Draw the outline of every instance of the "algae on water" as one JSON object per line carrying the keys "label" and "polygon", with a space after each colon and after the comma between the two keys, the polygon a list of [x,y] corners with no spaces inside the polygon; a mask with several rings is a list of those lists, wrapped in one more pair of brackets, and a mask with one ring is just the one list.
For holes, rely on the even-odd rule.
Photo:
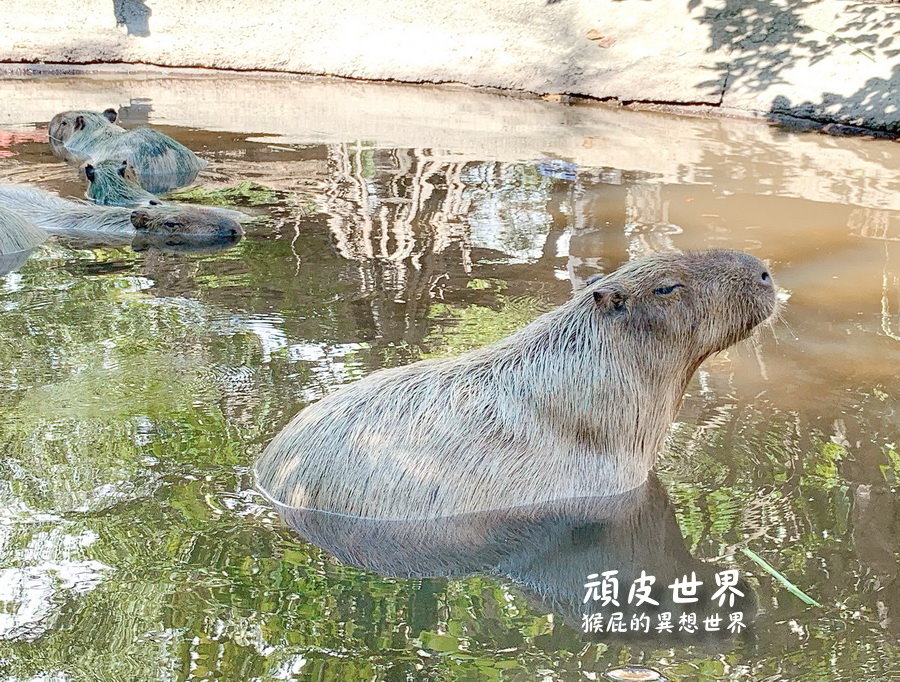
{"label": "algae on water", "polygon": [[266,205],[277,203],[277,196],[275,190],[250,181],[245,181],[234,187],[229,187],[218,189],[211,189],[199,187],[184,191],[176,192],[169,195],[172,199],[217,206]]}

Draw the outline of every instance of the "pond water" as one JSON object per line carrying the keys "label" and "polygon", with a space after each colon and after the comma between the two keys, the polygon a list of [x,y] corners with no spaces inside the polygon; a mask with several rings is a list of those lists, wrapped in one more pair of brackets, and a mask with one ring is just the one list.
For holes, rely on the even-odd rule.
{"label": "pond water", "polygon": [[[0,80],[0,182],[29,182],[71,197],[85,192],[74,171],[49,154],[45,122],[61,109],[121,107],[125,126],[150,122],[211,162],[185,200],[236,206],[256,216],[239,245],[219,252],[176,253],[50,240],[0,284],[0,680],[596,680],[622,664],[647,665],[671,680],[888,680],[899,674],[898,481],[900,474],[900,145],[792,132],[757,123],[692,119],[447,89],[159,72],[137,77],[109,73],[90,76],[36,75]],[[368,564],[298,539],[252,487],[251,465],[263,447],[298,410],[335,388],[378,369],[462,352],[501,338],[564,300],[588,278],[651,250],[711,248],[743,249],[767,261],[787,302],[780,321],[701,366],[664,450],[639,520],[576,520],[512,534],[529,538],[519,553],[476,557],[441,563],[413,539],[413,559],[397,568],[397,541],[373,542]],[[585,635],[577,616],[587,573],[630,568],[638,569],[739,570],[755,603],[751,627],[734,637]],[[762,558],[820,606],[804,603],[741,549]]]}

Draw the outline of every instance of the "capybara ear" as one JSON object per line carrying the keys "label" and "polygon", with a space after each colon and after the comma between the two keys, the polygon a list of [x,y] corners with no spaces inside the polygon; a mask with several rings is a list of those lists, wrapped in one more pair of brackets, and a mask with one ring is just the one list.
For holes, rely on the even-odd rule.
{"label": "capybara ear", "polygon": [[114,123],[117,119],[117,111],[112,108],[108,108],[101,113],[110,123]]}
{"label": "capybara ear", "polygon": [[85,123],[83,115],[78,115],[75,120],[74,124],[74,128],[76,131],[85,128]]}
{"label": "capybara ear", "polygon": [[625,303],[628,298],[627,292],[620,285],[610,285],[601,287],[593,292],[593,296],[598,309],[604,312],[613,311],[620,311],[625,307]]}
{"label": "capybara ear", "polygon": [[93,182],[96,175],[94,166],[90,164],[86,164],[84,168],[84,172],[86,177],[89,182]]}
{"label": "capybara ear", "polygon": [[125,160],[123,160],[118,167],[117,170],[117,174],[124,178],[125,177],[125,173],[128,167],[128,162]]}
{"label": "capybara ear", "polygon": [[130,217],[132,225],[138,230],[147,230],[149,226],[149,220],[150,216],[148,212],[143,210],[136,210],[132,212]]}

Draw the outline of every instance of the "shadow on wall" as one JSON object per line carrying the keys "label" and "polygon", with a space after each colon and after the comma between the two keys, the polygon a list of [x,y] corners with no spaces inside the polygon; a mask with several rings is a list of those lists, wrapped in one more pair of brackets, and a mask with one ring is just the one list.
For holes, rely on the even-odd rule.
{"label": "shadow on wall", "polygon": [[865,85],[850,95],[842,95],[828,92],[824,94],[821,102],[803,102],[793,103],[787,97],[779,95],[772,102],[769,118],[777,122],[779,115],[787,114],[815,119],[820,118],[823,111],[827,112],[845,124],[881,130],[895,135],[900,133],[900,122],[896,121],[898,106],[898,92],[900,92],[900,65],[894,67],[890,78],[870,78]]}
{"label": "shadow on wall", "polygon": [[125,25],[129,35],[145,37],[150,35],[149,22],[149,18],[153,11],[145,4],[144,0],[113,0],[115,18],[118,25]]}
{"label": "shadow on wall", "polygon": [[[726,76],[729,86],[752,92],[760,92],[789,80],[788,72],[799,66],[814,66],[837,50],[852,50],[858,58],[879,61],[900,56],[900,39],[892,28],[900,18],[900,6],[848,3],[842,14],[843,25],[833,31],[807,23],[804,11],[817,3],[813,0],[798,0],[788,3],[771,0],[726,0],[724,6],[705,8],[697,19],[710,28],[710,52],[719,51],[728,56],[715,67]],[[834,119],[847,124],[897,132],[900,127],[896,122],[900,79],[900,67],[896,67],[889,78],[870,78],[857,91],[850,94],[825,93],[821,101],[792,102],[783,96],[776,97],[769,108],[773,118],[786,114],[817,120]],[[689,0],[688,8],[691,12],[700,5],[700,0]],[[718,79],[698,84],[705,87],[720,82]]]}

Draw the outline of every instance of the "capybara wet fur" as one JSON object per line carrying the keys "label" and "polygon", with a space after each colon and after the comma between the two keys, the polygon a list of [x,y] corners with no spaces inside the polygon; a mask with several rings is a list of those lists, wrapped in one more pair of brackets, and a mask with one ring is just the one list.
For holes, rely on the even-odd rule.
{"label": "capybara wet fur", "polygon": [[170,137],[150,128],[144,127],[126,130],[115,123],[117,117],[116,110],[108,109],[102,113],[78,110],[59,113],[50,121],[48,134],[53,153],[68,162],[80,164],[86,162],[96,165],[107,160],[126,161],[135,169],[139,184],[148,191],[154,194],[164,193],[191,183],[206,163],[186,147]]}
{"label": "capybara wet fur", "polygon": [[340,389],[300,412],[265,449],[255,466],[258,487],[276,504],[379,518],[408,518],[457,514],[565,498],[619,493],[641,484],[652,467],[693,373],[705,358],[749,336],[776,308],[775,288],[764,263],[745,253],[715,250],[686,253],[660,253],[629,263],[576,293],[571,300],[496,344],[447,359],[423,361],[405,367],[380,371]]}
{"label": "capybara wet fur", "polygon": [[29,250],[47,240],[47,233],[36,226],[19,213],[6,207],[0,206],[0,256]]}
{"label": "capybara wet fur", "polygon": [[95,164],[87,163],[83,168],[83,172],[88,184],[86,195],[88,199],[99,205],[132,207],[137,206],[159,205],[162,201],[139,185],[134,168],[125,160],[120,161],[106,160]]}
{"label": "capybara wet fur", "polygon": [[64,199],[39,188],[23,185],[0,185],[0,207],[5,208],[45,230],[60,232],[131,234],[142,231],[161,234],[207,235],[230,238],[239,237],[244,233],[240,223],[231,215],[215,208],[166,203],[133,209],[126,207],[102,206],[86,202]]}

